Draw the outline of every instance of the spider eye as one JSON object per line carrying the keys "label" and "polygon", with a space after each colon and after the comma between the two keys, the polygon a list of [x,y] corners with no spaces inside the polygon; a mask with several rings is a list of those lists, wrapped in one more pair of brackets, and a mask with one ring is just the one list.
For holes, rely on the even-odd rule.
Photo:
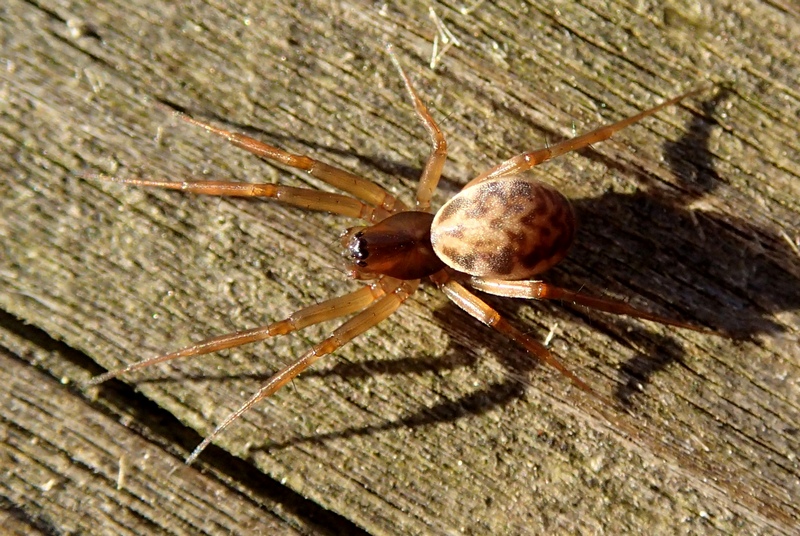
{"label": "spider eye", "polygon": [[363,267],[366,263],[362,261],[369,257],[369,252],[367,248],[367,243],[366,239],[360,237],[364,233],[358,233],[355,238],[351,243],[349,247],[350,253],[353,259],[355,259],[362,262],[356,263]]}

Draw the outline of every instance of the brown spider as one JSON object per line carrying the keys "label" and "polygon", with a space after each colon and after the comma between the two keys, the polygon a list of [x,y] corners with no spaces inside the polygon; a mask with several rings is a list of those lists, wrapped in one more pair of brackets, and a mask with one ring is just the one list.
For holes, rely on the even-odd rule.
{"label": "brown spider", "polygon": [[383,188],[360,177],[302,155],[292,154],[244,135],[231,132],[173,111],[178,117],[260,157],[303,171],[351,195],[346,195],[278,185],[212,181],[179,182],[87,176],[132,185],[178,190],[218,196],[266,197],[307,209],[325,211],[364,220],[368,225],[347,229],[340,238],[350,265],[348,275],[354,279],[368,279],[373,281],[355,291],[294,312],[286,319],[264,326],[210,338],[171,353],[146,359],[88,380],[93,386],[122,374],[177,358],[201,355],[285,334],[319,323],[354,314],[328,337],[291,364],[276,372],[256,393],[200,443],[185,462],[190,465],[221,432],[263,398],[268,397],[320,359],[389,317],[417,288],[422,278],[428,277],[452,302],[475,318],[519,343],[538,359],[556,368],[582,390],[609,403],[556,359],[544,345],[515,328],[496,311],[464,286],[498,296],[535,299],[560,299],[616,314],[625,314],[665,324],[706,332],[701,328],[633,308],[624,302],[577,293],[532,279],[564,258],[573,240],[576,224],[571,205],[556,189],[521,173],[547,160],[610,138],[615,132],[703,90],[693,90],[629,118],[546,148],[515,156],[474,178],[435,214],[430,209],[430,201],[439,180],[446,157],[446,140],[389,46],[388,53],[403,80],[418,117],[430,136],[432,147],[418,185],[414,211]]}

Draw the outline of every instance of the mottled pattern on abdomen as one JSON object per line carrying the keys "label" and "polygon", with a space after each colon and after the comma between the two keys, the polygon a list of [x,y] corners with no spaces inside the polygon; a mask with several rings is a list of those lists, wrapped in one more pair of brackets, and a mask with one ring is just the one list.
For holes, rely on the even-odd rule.
{"label": "mottled pattern on abdomen", "polygon": [[465,189],[443,206],[433,219],[431,239],[436,254],[449,266],[459,271],[480,277],[510,280],[527,279],[550,268],[565,256],[573,240],[575,229],[575,218],[569,201],[553,187],[530,178],[515,176],[485,181]]}

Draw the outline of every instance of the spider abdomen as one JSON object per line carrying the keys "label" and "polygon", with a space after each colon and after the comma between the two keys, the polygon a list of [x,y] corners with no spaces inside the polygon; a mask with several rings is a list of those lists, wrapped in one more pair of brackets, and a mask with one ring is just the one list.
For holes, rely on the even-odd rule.
{"label": "spider abdomen", "polygon": [[572,243],[576,226],[574,214],[568,200],[553,187],[530,178],[514,176],[484,181],[464,189],[441,208],[434,218],[431,231],[432,246],[438,257],[447,265],[461,272],[480,277],[509,280],[527,279],[546,270],[563,259]]}

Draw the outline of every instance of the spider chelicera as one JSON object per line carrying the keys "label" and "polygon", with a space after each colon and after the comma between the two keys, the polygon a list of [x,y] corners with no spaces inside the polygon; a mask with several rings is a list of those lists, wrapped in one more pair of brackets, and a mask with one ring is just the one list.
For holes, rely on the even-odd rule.
{"label": "spider chelicera", "polygon": [[636,309],[621,301],[585,295],[532,279],[564,258],[573,240],[577,224],[569,201],[553,187],[523,175],[524,171],[558,156],[607,139],[620,130],[703,90],[692,90],[629,118],[540,150],[519,154],[477,176],[434,214],[429,205],[440,178],[447,152],[446,140],[390,48],[386,49],[403,80],[418,117],[430,136],[432,148],[420,178],[413,209],[373,182],[305,156],[293,154],[238,133],[231,132],[174,111],[176,116],[264,159],[304,171],[349,195],[279,185],[213,181],[171,181],[113,178],[95,175],[85,176],[138,186],[168,189],[219,196],[266,197],[306,209],[330,212],[363,220],[367,225],[348,229],[341,235],[350,278],[372,281],[356,290],[295,312],[287,318],[265,326],[214,337],[168,354],[146,359],[92,378],[87,384],[94,385],[129,372],[174,359],[205,354],[285,334],[319,323],[354,314],[327,338],[274,374],[258,391],[199,444],[185,462],[190,465],[221,432],[262,399],[270,396],[318,360],[388,318],[414,293],[423,278],[429,278],[452,302],[475,318],[517,342],[538,359],[558,370],[580,389],[610,404],[586,383],[561,364],[543,344],[520,331],[466,287],[490,294],[515,298],[563,300],[605,311],[703,332],[708,330]]}

